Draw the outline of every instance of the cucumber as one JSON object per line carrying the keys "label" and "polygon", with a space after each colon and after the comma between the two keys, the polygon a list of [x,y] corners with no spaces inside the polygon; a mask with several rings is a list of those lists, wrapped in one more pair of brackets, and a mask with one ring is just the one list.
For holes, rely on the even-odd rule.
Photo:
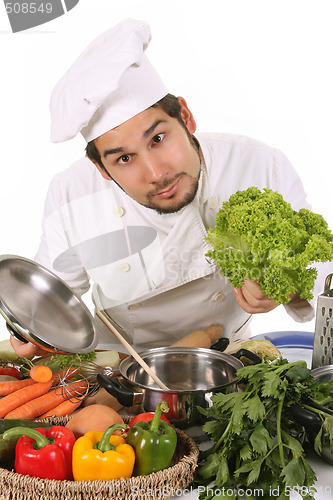
{"label": "cucumber", "polygon": [[51,424],[46,422],[42,422],[29,420],[9,419],[0,419],[0,462],[4,462],[12,459],[15,455],[15,447],[19,437],[14,437],[9,440],[5,440],[1,437],[5,431],[13,427],[24,426],[22,427],[36,428],[41,427],[46,428],[50,428]]}

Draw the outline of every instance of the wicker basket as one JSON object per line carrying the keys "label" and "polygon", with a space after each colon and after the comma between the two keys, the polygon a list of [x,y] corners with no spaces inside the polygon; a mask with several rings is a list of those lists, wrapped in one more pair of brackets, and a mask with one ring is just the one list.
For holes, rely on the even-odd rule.
{"label": "wicker basket", "polygon": [[[135,500],[164,499],[175,495],[179,496],[181,491],[189,486],[194,477],[194,473],[197,463],[199,450],[195,442],[181,430],[176,429],[178,441],[173,461],[173,465],[167,469],[145,476],[141,476],[105,481],[63,481],[42,479],[14,473],[12,464],[8,464],[8,468],[0,468],[0,500],[54,500],[58,499],[65,500]],[[52,418],[47,420],[53,425],[65,425],[70,418]]]}

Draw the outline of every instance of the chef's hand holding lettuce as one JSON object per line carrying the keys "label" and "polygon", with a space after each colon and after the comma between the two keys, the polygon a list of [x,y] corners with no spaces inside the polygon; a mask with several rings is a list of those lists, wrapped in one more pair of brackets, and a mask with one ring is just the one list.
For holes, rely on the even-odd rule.
{"label": "chef's hand holding lettuce", "polygon": [[293,210],[290,204],[283,199],[282,195],[269,189],[260,190],[250,186],[247,190],[234,193],[222,206],[217,215],[215,228],[209,228],[207,239],[212,248],[207,255],[213,258],[235,289],[241,289],[246,280],[258,283],[262,292],[277,305],[289,302],[297,293],[301,299],[310,300],[314,297],[312,293],[318,270],[310,266],[316,262],[324,262],[333,260],[333,235],[323,217],[307,209]]}

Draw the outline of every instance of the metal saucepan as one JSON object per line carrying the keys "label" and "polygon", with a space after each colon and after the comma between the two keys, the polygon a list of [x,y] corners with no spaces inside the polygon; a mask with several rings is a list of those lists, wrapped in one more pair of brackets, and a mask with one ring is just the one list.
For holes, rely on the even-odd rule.
{"label": "metal saucepan", "polygon": [[[157,387],[136,361],[131,357],[126,358],[120,363],[119,370],[122,378],[118,379],[99,374],[97,378],[100,384],[134,415],[143,412],[155,411],[158,402],[164,400],[168,403],[169,411],[167,418],[178,427],[187,429],[192,426],[201,425],[204,419],[196,406],[207,407],[211,405],[210,397],[217,392],[233,392],[239,390],[235,380],[237,370],[243,366],[242,362],[233,355],[229,355],[212,349],[184,347],[164,347],[147,350],[140,353],[141,356],[150,367],[163,380],[170,390],[165,391]],[[245,355],[259,362],[260,357],[244,349],[235,354],[239,357]]]}
{"label": "metal saucepan", "polygon": [[98,340],[92,315],[84,303],[64,281],[44,267],[28,259],[13,255],[2,255],[0,259],[0,312],[5,319],[11,334],[23,342],[29,341],[44,349],[61,353],[83,353],[92,351],[97,346]]}
{"label": "metal saucepan", "polygon": [[[312,444],[322,425],[322,421],[319,415],[314,412],[297,405],[293,405],[291,408],[291,412],[296,422],[304,427],[310,443]],[[311,372],[315,380],[321,383],[326,383],[333,379],[333,365],[328,365],[316,368],[311,371]],[[329,437],[324,435],[323,435],[321,458],[333,466],[333,455],[329,448]],[[309,405],[325,412],[330,415],[333,415],[333,410],[322,406],[310,400]]]}

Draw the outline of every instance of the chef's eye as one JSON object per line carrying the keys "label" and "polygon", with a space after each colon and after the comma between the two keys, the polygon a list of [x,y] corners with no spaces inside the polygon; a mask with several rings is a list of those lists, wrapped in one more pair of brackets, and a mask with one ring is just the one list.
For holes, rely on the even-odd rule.
{"label": "chef's eye", "polygon": [[164,136],[163,132],[158,134],[153,137],[153,143],[159,143],[163,140]]}
{"label": "chef's eye", "polygon": [[122,155],[122,156],[118,158],[118,163],[125,164],[123,163],[128,163],[130,160],[130,155]]}

